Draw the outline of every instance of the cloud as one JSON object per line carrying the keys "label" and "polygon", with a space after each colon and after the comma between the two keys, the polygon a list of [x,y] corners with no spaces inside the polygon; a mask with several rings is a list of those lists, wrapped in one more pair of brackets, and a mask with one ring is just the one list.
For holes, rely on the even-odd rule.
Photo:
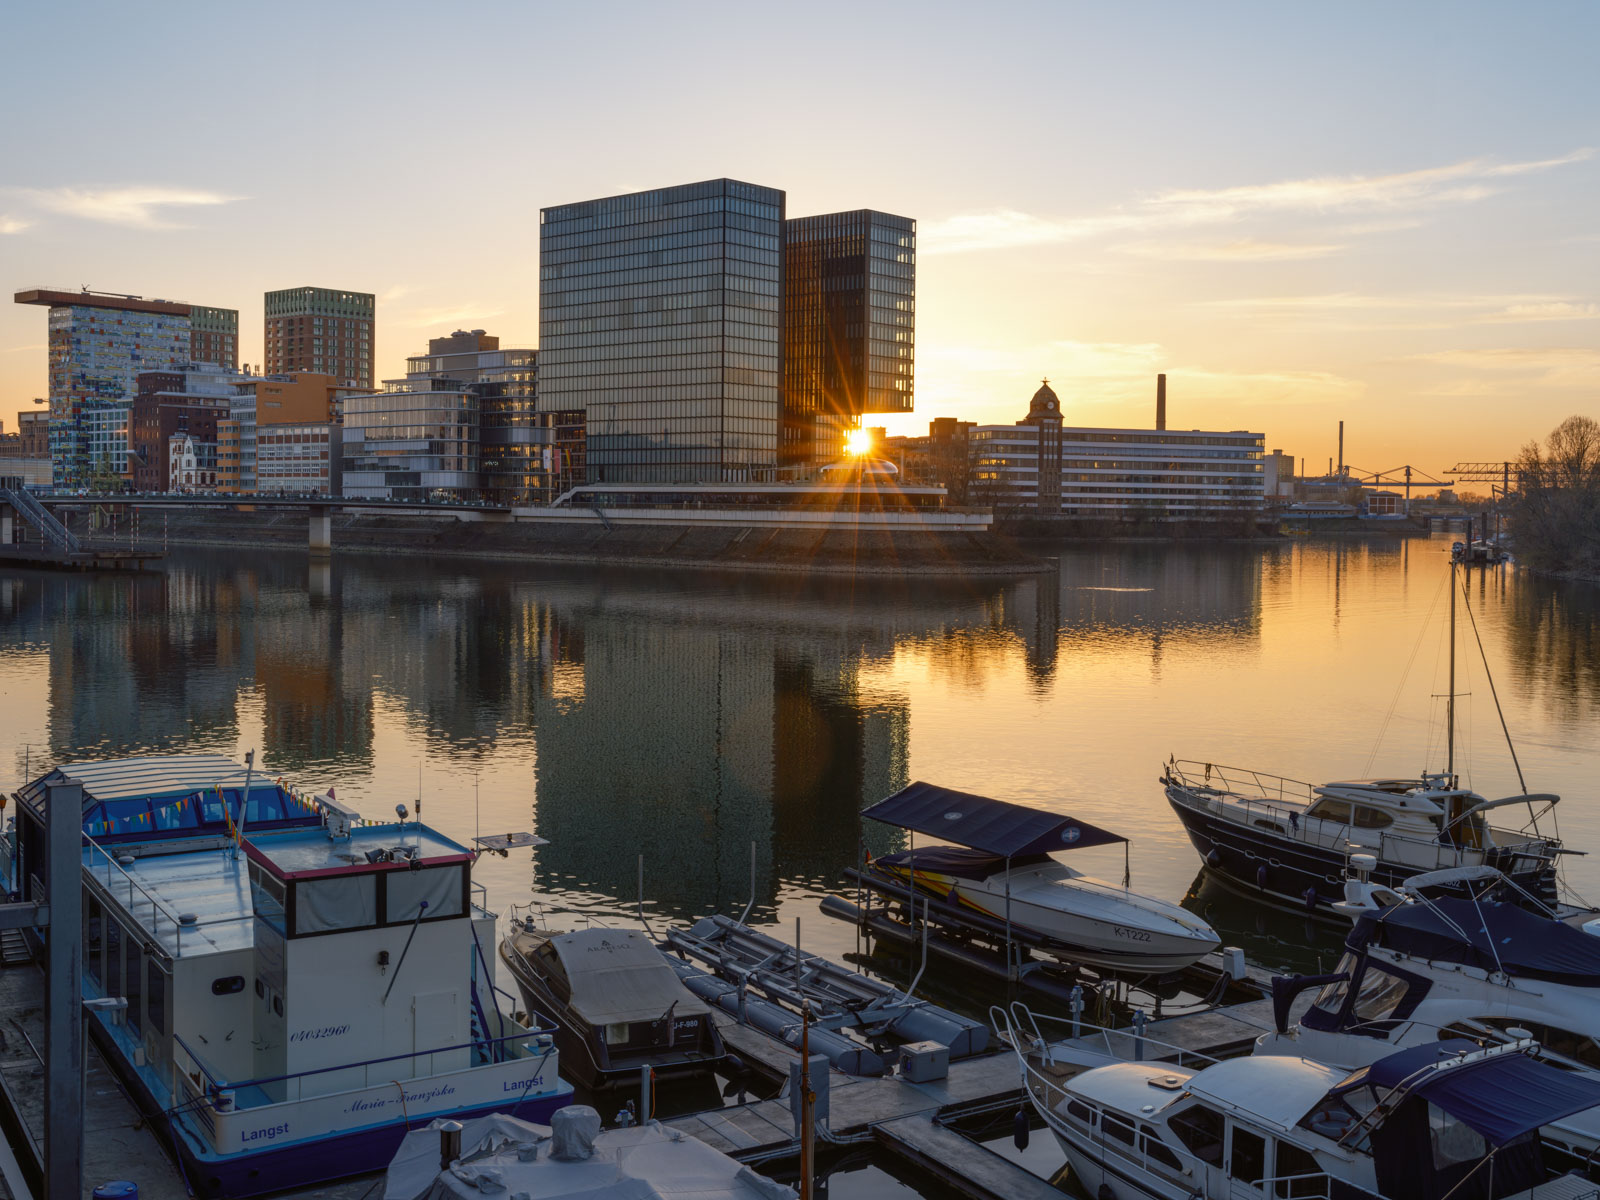
{"label": "cloud", "polygon": [[1412,355],[1410,360],[1477,370],[1524,372],[1575,369],[1600,372],[1600,349],[1585,347],[1506,347],[1496,348],[1460,349]]}
{"label": "cloud", "polygon": [[0,213],[0,235],[11,235],[20,233],[32,226],[33,222],[25,219],[14,217],[8,214]]}
{"label": "cloud", "polygon": [[1247,311],[1255,317],[1322,329],[1402,331],[1448,329],[1473,324],[1496,324],[1600,319],[1600,306],[1570,297],[1546,294],[1483,295],[1446,293],[1401,293],[1381,295],[1350,292],[1289,296],[1259,296],[1201,301],[1201,307]]}
{"label": "cloud", "polygon": [[166,217],[164,210],[216,206],[234,202],[243,198],[212,191],[172,187],[136,185],[100,188],[65,187],[52,189],[20,189],[19,193],[40,209],[81,219],[147,230],[170,230],[184,227]]}
{"label": "cloud", "polygon": [[1249,237],[1221,243],[1169,243],[1153,242],[1131,243],[1110,247],[1114,251],[1143,257],[1171,261],[1212,262],[1291,261],[1325,257],[1346,248],[1341,244],[1277,243],[1259,241]]}
{"label": "cloud", "polygon": [[386,302],[392,302],[411,294],[417,290],[413,285],[401,284],[395,284],[378,294],[377,299]]}
{"label": "cloud", "polygon": [[1549,302],[1514,304],[1498,313],[1487,314],[1479,319],[1485,322],[1525,322],[1587,320],[1600,318],[1600,305],[1567,301],[1547,301]]}
{"label": "cloud", "polygon": [[0,348],[0,354],[5,354],[29,351],[39,351],[48,349],[47,344],[31,344]]}
{"label": "cloud", "polygon": [[[1501,164],[1480,157],[1438,167],[1379,175],[1324,176],[1214,189],[1173,189],[1142,197],[1107,213],[1058,219],[1009,209],[956,215],[922,224],[918,245],[924,254],[945,254],[1070,242],[1130,230],[1149,232],[1285,214],[1375,213],[1387,214],[1478,202],[1503,190],[1498,181],[1554,169],[1589,159],[1594,151],[1584,147],[1560,157]],[[1371,233],[1395,228],[1393,216],[1385,216],[1382,226],[1365,226]]]}

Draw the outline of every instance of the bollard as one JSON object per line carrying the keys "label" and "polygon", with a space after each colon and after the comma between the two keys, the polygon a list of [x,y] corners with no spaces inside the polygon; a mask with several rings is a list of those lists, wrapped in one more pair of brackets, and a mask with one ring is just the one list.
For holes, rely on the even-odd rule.
{"label": "bollard", "polygon": [[1133,1014],[1133,1023],[1135,1042],[1135,1061],[1144,1061],[1144,1038],[1147,1019],[1146,1015],[1142,1009],[1136,1009]]}
{"label": "bollard", "polygon": [[443,1121],[439,1127],[440,1139],[440,1171],[449,1169],[452,1163],[460,1158],[463,1126],[459,1121]]}
{"label": "bollard", "polygon": [[1072,1033],[1074,1039],[1080,1038],[1081,1029],[1081,1016],[1084,1010],[1085,1004],[1083,997],[1083,989],[1081,984],[1075,984],[1070,992],[1069,1007],[1071,1015]]}

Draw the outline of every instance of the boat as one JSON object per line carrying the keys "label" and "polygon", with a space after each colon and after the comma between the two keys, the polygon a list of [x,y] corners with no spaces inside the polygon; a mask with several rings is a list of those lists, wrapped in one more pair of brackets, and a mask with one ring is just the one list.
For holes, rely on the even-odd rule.
{"label": "boat", "polygon": [[1593,1200],[1600,1192],[1583,1176],[1551,1174],[1538,1135],[1539,1128],[1600,1104],[1600,1075],[1573,1072],[1549,1063],[1531,1039],[1485,1049],[1466,1041],[1435,1041],[1387,1056],[1352,1072],[1295,1056],[1230,1059],[1197,1069],[1160,1061],[1128,1061],[1087,1068],[1052,1058],[1051,1047],[1030,1042],[1002,1015],[1020,1063],[1028,1097],[1061,1147],[1082,1193],[1104,1200],[1263,1200],[1286,1197],[1351,1200]]}
{"label": "boat", "polygon": [[[1557,859],[1564,851],[1559,838],[1541,833],[1538,822],[1561,798],[1549,793],[1525,793],[1492,800],[1462,786],[1455,770],[1455,566],[1451,564],[1450,685],[1447,698],[1445,770],[1415,777],[1359,779],[1315,785],[1250,769],[1170,759],[1159,777],[1169,802],[1207,868],[1221,880],[1252,895],[1335,919],[1351,854],[1372,854],[1374,881],[1396,889],[1410,876],[1458,867],[1491,866],[1553,907],[1558,902]],[[1489,813],[1525,805],[1530,819],[1521,830],[1491,826]]]}
{"label": "boat", "polygon": [[636,1083],[642,1069],[659,1079],[710,1072],[727,1055],[708,1005],[682,984],[664,954],[640,932],[596,927],[572,932],[554,932],[543,928],[531,913],[513,913],[513,920],[500,945],[500,956],[516,981],[528,1011],[549,1015],[556,1023],[555,1040],[568,1076],[590,1088],[616,1082]]}
{"label": "boat", "polygon": [[506,1108],[544,1120],[572,1096],[550,1032],[505,1016],[484,946],[496,923],[471,875],[477,853],[397,809],[398,821],[368,823],[332,794],[308,795],[215,754],[64,764],[17,790],[17,851],[25,898],[38,900],[51,799],[82,803],[83,991],[89,1032],[146,1117],[173,1149],[191,1186],[203,1195],[239,1197],[313,1185],[385,1167],[409,1127],[433,1117],[463,1118]]}
{"label": "boat", "polygon": [[931,897],[942,903],[939,913],[930,909],[930,920],[970,912],[1007,939],[1022,938],[1061,959],[1124,972],[1167,973],[1185,968],[1220,945],[1220,939],[1204,921],[1179,906],[1144,895],[1086,875],[1053,859],[1054,852],[1125,843],[1128,839],[1071,817],[918,782],[863,810],[866,817],[952,843],[876,856],[861,874],[882,894],[891,898]]}
{"label": "boat", "polygon": [[480,1117],[451,1128],[439,1120],[407,1134],[387,1171],[383,1200],[444,1200],[451,1197],[477,1198],[486,1194],[537,1197],[550,1200],[794,1200],[794,1190],[765,1177],[696,1138],[655,1122],[602,1131],[598,1112],[586,1106],[572,1105],[554,1114],[548,1127],[503,1114]]}

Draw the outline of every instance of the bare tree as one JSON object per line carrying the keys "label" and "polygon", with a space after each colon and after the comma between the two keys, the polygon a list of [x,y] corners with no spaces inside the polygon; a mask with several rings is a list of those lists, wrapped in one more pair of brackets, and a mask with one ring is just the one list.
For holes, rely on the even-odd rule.
{"label": "bare tree", "polygon": [[1543,449],[1534,441],[1525,446],[1516,464],[1519,492],[1512,506],[1512,528],[1516,538],[1519,559],[1532,568],[1558,574],[1600,579],[1600,423],[1587,416],[1573,415],[1551,432]]}

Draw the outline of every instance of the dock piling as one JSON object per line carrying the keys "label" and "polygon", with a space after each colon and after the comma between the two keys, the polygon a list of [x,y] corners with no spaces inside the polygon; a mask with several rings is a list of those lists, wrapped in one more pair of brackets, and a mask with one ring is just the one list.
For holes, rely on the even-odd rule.
{"label": "dock piling", "polygon": [[46,896],[50,914],[47,953],[45,1067],[46,1081],[44,1174],[47,1200],[80,1200],[82,1193],[83,1125],[84,1102],[82,978],[82,883],[83,787],[77,780],[62,780],[48,785],[48,835]]}

